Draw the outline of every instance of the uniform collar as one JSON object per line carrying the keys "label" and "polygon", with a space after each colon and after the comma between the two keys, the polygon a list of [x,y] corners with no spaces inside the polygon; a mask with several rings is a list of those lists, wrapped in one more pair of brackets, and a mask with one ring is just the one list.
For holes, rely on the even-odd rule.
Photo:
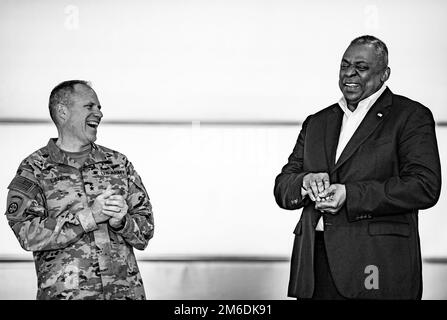
{"label": "uniform collar", "polygon": [[[75,167],[79,167],[78,166],[75,161],[74,161],[64,152],[56,145],[57,138],[50,138],[47,147],[49,151],[49,156],[52,161],[56,163],[64,164]],[[94,163],[105,161],[107,160],[105,153],[95,143],[91,143],[92,147],[87,160],[85,161],[84,166]]]}

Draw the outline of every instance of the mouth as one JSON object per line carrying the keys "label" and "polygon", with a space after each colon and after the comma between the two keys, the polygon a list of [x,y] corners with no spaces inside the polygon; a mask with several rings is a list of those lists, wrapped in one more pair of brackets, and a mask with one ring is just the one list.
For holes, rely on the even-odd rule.
{"label": "mouth", "polygon": [[348,88],[356,89],[360,88],[360,84],[356,83],[352,83],[348,82],[343,84],[345,85],[344,86]]}
{"label": "mouth", "polygon": [[91,119],[86,121],[87,126],[91,127],[91,128],[95,129],[99,126],[100,120],[98,119]]}

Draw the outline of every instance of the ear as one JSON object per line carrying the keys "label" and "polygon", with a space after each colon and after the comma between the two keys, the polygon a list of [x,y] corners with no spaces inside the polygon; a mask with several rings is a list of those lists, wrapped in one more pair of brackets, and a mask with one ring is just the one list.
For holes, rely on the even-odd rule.
{"label": "ear", "polygon": [[58,104],[56,107],[56,113],[58,117],[61,121],[61,122],[65,122],[68,118],[69,114],[69,110],[68,109],[65,105],[61,104]]}
{"label": "ear", "polygon": [[389,79],[391,71],[392,70],[388,67],[387,66],[383,73],[381,77],[381,81],[384,82],[385,82]]}

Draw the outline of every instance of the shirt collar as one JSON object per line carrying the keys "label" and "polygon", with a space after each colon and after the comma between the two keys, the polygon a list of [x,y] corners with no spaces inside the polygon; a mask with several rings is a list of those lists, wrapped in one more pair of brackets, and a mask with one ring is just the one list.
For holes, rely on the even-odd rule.
{"label": "shirt collar", "polygon": [[354,113],[364,112],[366,113],[372,106],[386,89],[387,87],[385,83],[384,83],[380,89],[371,95],[364,99],[359,102],[357,107],[354,111],[350,111],[348,107],[347,108],[347,103],[345,98],[343,95],[338,102],[339,105],[345,114],[348,116]]}
{"label": "shirt collar", "polygon": [[[69,165],[77,168],[76,162],[74,161],[64,152],[56,145],[57,138],[50,138],[47,146],[49,153],[50,159],[54,162]],[[92,147],[88,158],[85,162],[84,165],[95,163],[107,160],[107,158],[105,154],[95,143],[91,143]]]}

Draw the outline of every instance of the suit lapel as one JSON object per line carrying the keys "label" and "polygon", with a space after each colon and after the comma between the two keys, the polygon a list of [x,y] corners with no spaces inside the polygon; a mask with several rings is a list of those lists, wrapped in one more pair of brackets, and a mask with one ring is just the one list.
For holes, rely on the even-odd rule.
{"label": "suit lapel", "polygon": [[391,91],[387,88],[368,112],[363,120],[351,138],[341,154],[337,162],[330,172],[332,173],[345,163],[354,153],[360,146],[374,131],[387,115],[389,111],[389,107],[392,102],[392,95]]}
{"label": "suit lapel", "polygon": [[343,116],[343,112],[337,103],[332,109],[332,112],[327,116],[326,121],[325,140],[325,144],[326,152],[325,152],[327,159],[329,171],[335,166],[335,159],[336,151],[342,123]]}

